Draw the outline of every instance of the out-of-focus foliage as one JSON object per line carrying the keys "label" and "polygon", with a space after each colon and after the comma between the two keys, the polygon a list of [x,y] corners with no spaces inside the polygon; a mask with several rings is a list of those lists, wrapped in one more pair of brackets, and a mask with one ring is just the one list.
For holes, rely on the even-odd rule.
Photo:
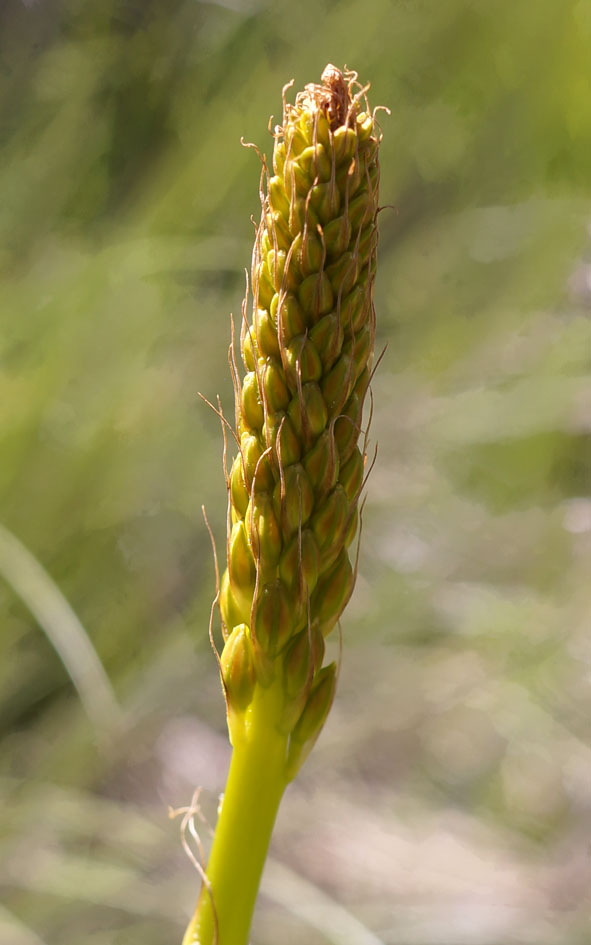
{"label": "out-of-focus foliage", "polygon": [[[589,573],[591,544],[590,354],[591,350],[591,7],[588,0],[377,0],[284,4],[263,2],[5,0],[0,7],[0,521],[35,557],[75,610],[108,672],[122,710],[117,731],[94,731],[52,642],[51,617],[37,622],[10,581],[0,584],[1,761],[0,940],[7,945],[154,945],[179,938],[196,895],[197,878],[166,815],[166,804],[185,805],[199,783],[204,811],[212,820],[228,757],[223,704],[206,630],[215,579],[202,503],[222,550],[226,509],[219,423],[197,392],[234,410],[226,360],[231,310],[238,318],[258,205],[259,162],[240,137],[270,151],[266,116],[280,113],[280,87],[318,79],[327,61],[354,66],[393,115],[383,118],[381,242],[377,297],[379,342],[388,345],[374,381],[373,437],[380,449],[368,489],[357,591],[344,620],[341,683],[334,711],[318,747],[285,801],[253,933],[255,942],[439,945],[582,945],[590,940],[588,822],[591,793]],[[31,579],[26,595],[42,604],[40,586]]]}

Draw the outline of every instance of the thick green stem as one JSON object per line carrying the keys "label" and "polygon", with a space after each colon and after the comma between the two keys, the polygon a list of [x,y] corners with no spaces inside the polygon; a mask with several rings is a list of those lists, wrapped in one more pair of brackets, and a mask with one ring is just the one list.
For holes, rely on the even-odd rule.
{"label": "thick green stem", "polygon": [[286,783],[285,766],[287,737],[278,733],[273,724],[277,716],[275,686],[265,690],[257,685],[257,691],[241,725],[233,725],[234,748],[223,800],[218,819],[207,871],[210,890],[202,888],[196,910],[183,939],[183,945],[247,945],[252,916],[261,876],[277,812]]}

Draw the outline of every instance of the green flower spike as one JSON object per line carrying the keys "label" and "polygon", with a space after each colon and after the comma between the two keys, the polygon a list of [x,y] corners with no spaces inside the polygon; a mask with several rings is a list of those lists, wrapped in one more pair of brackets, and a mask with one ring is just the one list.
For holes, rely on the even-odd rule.
{"label": "green flower spike", "polygon": [[334,628],[351,594],[355,575],[347,552],[357,529],[359,496],[365,475],[365,451],[359,448],[364,397],[368,389],[375,329],[372,295],[376,263],[380,131],[355,74],[328,65],[319,85],[307,85],[291,105],[284,100],[282,126],[275,127],[272,168],[263,160],[262,214],[253,252],[251,278],[252,304],[245,300],[240,350],[246,372],[240,382],[236,376],[236,439],[240,447],[231,467],[228,490],[230,504],[227,569],[221,581],[219,600],[225,643],[220,659],[233,755],[203,890],[183,945],[246,945],[260,877],[281,796],[317,740],[334,698],[337,676],[336,664],[323,665],[326,635]]}

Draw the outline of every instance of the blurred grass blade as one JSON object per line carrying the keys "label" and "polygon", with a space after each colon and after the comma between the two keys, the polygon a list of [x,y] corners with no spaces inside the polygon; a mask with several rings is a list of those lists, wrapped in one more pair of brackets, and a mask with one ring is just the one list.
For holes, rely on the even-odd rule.
{"label": "blurred grass blade", "polygon": [[88,717],[99,732],[110,731],[121,726],[122,714],[110,682],[84,627],[68,602],[45,569],[26,547],[4,526],[0,525],[0,573],[33,614],[58,654],[78,693]]}
{"label": "blurred grass blade", "polygon": [[269,858],[269,867],[265,872],[262,887],[263,893],[301,920],[322,933],[331,944],[338,945],[384,945],[383,941],[369,929],[347,909],[324,891],[278,860]]}
{"label": "blurred grass blade", "polygon": [[0,904],[0,941],[9,945],[46,945],[45,941],[39,937],[36,933],[5,907]]}

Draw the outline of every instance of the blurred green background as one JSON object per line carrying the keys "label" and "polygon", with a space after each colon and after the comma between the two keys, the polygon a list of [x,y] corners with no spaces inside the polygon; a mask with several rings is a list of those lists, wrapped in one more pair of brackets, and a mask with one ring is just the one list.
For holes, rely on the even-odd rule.
{"label": "blurred green background", "polygon": [[[187,805],[197,785],[204,816],[212,823],[229,756],[223,702],[207,634],[215,572],[201,504],[223,551],[226,510],[219,423],[197,392],[233,410],[227,355],[231,312],[239,316],[258,203],[259,159],[240,145],[241,136],[270,153],[269,113],[280,119],[282,85],[317,81],[327,61],[354,68],[393,115],[383,118],[380,262],[376,293],[379,350],[388,345],[374,381],[372,441],[380,450],[368,487],[357,590],[343,621],[342,673],[336,704],[317,748],[283,803],[253,929],[254,945],[584,945],[591,940],[591,643],[588,582],[591,565],[591,318],[591,3],[587,0],[317,0],[304,2],[161,0],[4,0],[0,6],[0,570],[0,941],[5,945],[154,945],[179,942],[199,885],[166,807]],[[106,669],[108,684],[84,648],[85,633]],[[51,582],[58,586],[74,611],[64,615]]]}

